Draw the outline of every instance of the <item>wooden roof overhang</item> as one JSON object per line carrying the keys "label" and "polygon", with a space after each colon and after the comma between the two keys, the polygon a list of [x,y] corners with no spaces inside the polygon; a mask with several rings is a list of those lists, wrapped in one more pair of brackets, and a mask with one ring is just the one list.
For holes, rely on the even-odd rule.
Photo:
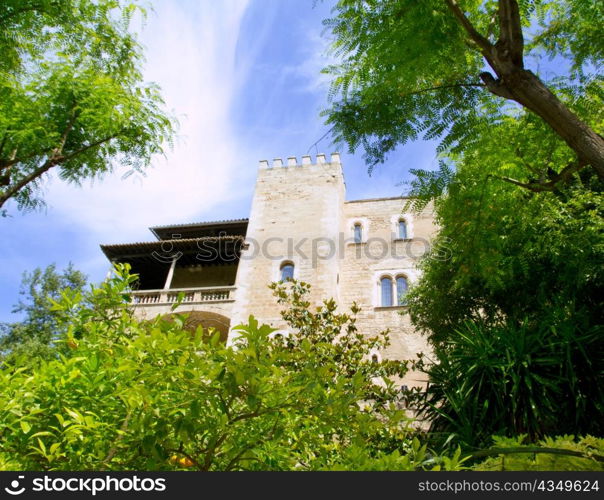
{"label": "wooden roof overhang", "polygon": [[231,220],[226,220],[161,226],[155,226],[150,228],[151,232],[160,240],[171,240],[176,236],[185,239],[191,239],[211,236],[216,237],[228,235],[231,236],[245,236],[247,231],[248,219],[235,219]]}
{"label": "wooden roof overhang", "polygon": [[147,267],[156,265],[160,267],[171,263],[175,258],[177,267],[220,265],[227,265],[237,263],[244,244],[244,236],[219,236],[215,237],[192,238],[106,245],[101,245],[101,249],[110,261],[123,263],[128,262],[134,267],[143,266]]}

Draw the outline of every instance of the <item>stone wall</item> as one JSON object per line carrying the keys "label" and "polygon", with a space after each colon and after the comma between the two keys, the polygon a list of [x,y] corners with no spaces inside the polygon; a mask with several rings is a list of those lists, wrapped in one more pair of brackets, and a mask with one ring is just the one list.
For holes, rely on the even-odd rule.
{"label": "stone wall", "polygon": [[[346,245],[341,267],[340,290],[340,306],[347,310],[355,301],[361,308],[357,322],[360,331],[368,335],[374,335],[384,330],[390,330],[391,346],[380,356],[392,359],[415,359],[418,352],[429,352],[425,338],[415,332],[410,322],[406,306],[382,307],[380,282],[381,278],[387,276],[394,279],[398,276],[404,276],[411,286],[418,278],[417,261],[429,248],[429,243],[436,230],[433,220],[432,206],[427,207],[421,214],[403,213],[407,199],[402,198],[384,199],[352,201],[344,204],[343,229],[348,235],[349,241]],[[363,243],[353,243],[353,228],[356,223],[363,224]],[[407,227],[407,240],[398,239],[398,222],[401,218],[406,221]],[[416,373],[410,373],[402,382],[408,386],[416,385],[423,379]]]}
{"label": "stone wall", "polygon": [[[339,155],[333,154],[328,162],[324,155],[318,155],[314,163],[307,155],[299,161],[295,158],[260,163],[244,248],[238,264],[175,269],[171,288],[195,288],[209,286],[236,286],[224,298],[219,296],[204,304],[201,294],[178,307],[178,312],[203,311],[220,315],[233,326],[246,322],[251,315],[281,331],[288,328],[279,315],[281,309],[268,286],[272,282],[280,280],[282,264],[294,264],[294,279],[307,282],[312,286],[311,305],[316,308],[324,299],[335,298],[341,312],[348,311],[354,302],[361,308],[357,324],[362,334],[373,335],[389,329],[392,344],[377,356],[392,359],[415,359],[418,352],[430,353],[425,339],[413,330],[405,305],[386,306],[381,302],[380,279],[405,277],[411,286],[418,279],[417,262],[427,250],[436,230],[432,207],[428,206],[422,213],[404,213],[407,200],[399,197],[345,202],[345,186]],[[137,315],[148,318],[171,313],[171,306],[165,298],[162,303],[146,303],[137,307]],[[400,382],[410,386],[424,383],[419,375],[411,372]],[[399,220],[404,220],[407,227],[406,237],[402,240],[398,231]],[[361,241],[355,241],[354,229],[357,224],[361,229]]]}

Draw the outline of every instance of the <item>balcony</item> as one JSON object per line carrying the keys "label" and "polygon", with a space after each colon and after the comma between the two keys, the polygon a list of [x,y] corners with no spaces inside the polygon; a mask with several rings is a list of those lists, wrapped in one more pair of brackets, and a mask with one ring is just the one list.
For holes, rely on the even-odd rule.
{"label": "balcony", "polygon": [[177,288],[170,289],[156,290],[141,290],[132,292],[133,304],[136,306],[171,305],[177,302],[179,294],[183,294],[181,305],[190,304],[207,304],[233,302],[236,287],[232,286],[222,286],[218,287]]}

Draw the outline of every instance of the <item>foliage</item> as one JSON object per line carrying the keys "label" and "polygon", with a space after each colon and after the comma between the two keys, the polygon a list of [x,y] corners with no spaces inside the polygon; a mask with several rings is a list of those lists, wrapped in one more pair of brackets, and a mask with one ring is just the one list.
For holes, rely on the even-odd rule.
{"label": "foliage", "polygon": [[434,456],[433,452],[428,451],[427,444],[422,445],[416,436],[405,447],[405,452],[401,453],[397,450],[391,453],[379,452],[373,456],[367,453],[367,447],[353,445],[344,450],[339,462],[323,470],[342,471],[348,470],[359,471],[411,471],[418,470],[418,464],[422,464],[422,469],[426,470],[437,471],[443,470],[450,471],[463,470],[467,468],[464,463],[469,459],[468,455],[462,458],[461,448],[457,448],[451,457],[445,456]]}
{"label": "foliage", "polygon": [[[445,342],[449,334],[463,325],[466,320],[479,320],[493,325],[501,321],[519,324],[527,319],[534,324],[544,322],[573,320],[577,328],[585,330],[603,323],[604,274],[602,264],[604,260],[604,198],[590,179],[554,196],[544,193],[526,193],[481,173],[482,158],[478,154],[473,162],[465,161],[459,168],[446,196],[436,202],[436,219],[441,228],[432,245],[441,250],[421,263],[423,276],[419,283],[409,294],[410,313],[415,325],[428,334],[433,343]],[[584,189],[594,185],[594,190]]]}
{"label": "foliage", "polygon": [[[341,0],[336,3],[333,17],[324,22],[334,37],[333,50],[340,62],[324,70],[333,77],[329,108],[324,113],[338,143],[346,143],[352,152],[362,146],[370,170],[399,145],[418,139],[439,140],[439,153],[462,155],[477,150],[476,141],[500,125],[516,124],[516,131],[522,133],[524,121],[532,121],[539,140],[532,147],[538,153],[541,142],[553,143],[567,156],[568,162],[548,164],[546,154],[526,158],[522,148],[532,146],[528,138],[516,137],[510,144],[500,143],[509,152],[497,158],[501,161],[513,161],[523,166],[513,181],[535,191],[552,190],[588,164],[596,169],[601,179],[604,175],[604,141],[602,137],[602,78],[599,73],[603,48],[598,21],[604,14],[602,3],[596,0],[465,1],[447,0],[391,0],[383,1]],[[529,67],[536,72],[542,67],[553,70],[536,75]],[[484,164],[482,170],[487,171],[499,164]],[[591,143],[592,150],[578,143],[584,140]]]}
{"label": "foliage", "polygon": [[56,167],[60,178],[76,183],[110,172],[117,162],[137,172],[148,165],[153,155],[162,152],[162,145],[173,134],[173,121],[162,109],[163,103],[156,85],[143,84],[141,71],[142,49],[128,28],[134,12],[144,13],[135,2],[124,0],[9,0],[0,4],[0,174],[0,209],[10,199],[14,199],[19,209],[33,209],[44,203],[37,193],[46,174]]}
{"label": "foliage", "polygon": [[[514,435],[525,433],[532,439],[559,433],[587,433],[602,435],[601,416],[604,412],[604,394],[598,381],[603,375],[604,346],[602,339],[604,280],[604,208],[600,182],[585,172],[569,185],[552,193],[537,193],[520,190],[498,179],[497,174],[514,175],[522,166],[504,160],[511,143],[511,131],[517,127],[513,122],[508,129],[499,127],[500,140],[493,135],[484,135],[476,152],[465,156],[458,163],[445,195],[435,201],[436,217],[440,230],[433,243],[438,251],[421,262],[422,279],[408,294],[412,322],[427,335],[434,348],[433,366],[424,366],[431,379],[423,409],[434,418],[431,430],[473,446],[485,446],[491,434]],[[560,163],[562,152],[550,143],[536,143],[532,147],[524,146],[530,156],[539,148],[551,155],[551,161]],[[529,138],[533,132],[528,121],[522,136]],[[484,164],[494,164],[493,174],[484,174]]]}
{"label": "foliage", "polygon": [[439,232],[432,243],[435,251],[421,263],[422,279],[407,295],[413,324],[427,335],[435,349],[432,367],[425,367],[434,379],[428,394],[435,430],[453,434],[466,443],[482,447],[493,433],[513,434],[528,433],[531,439],[555,433],[602,433],[599,423],[604,409],[604,396],[596,380],[602,376],[602,338],[604,282],[604,202],[601,181],[588,171],[584,171],[549,193],[521,190],[505,179],[519,178],[525,169],[539,177],[541,165],[554,172],[571,160],[566,149],[536,116],[524,115],[518,118],[508,118],[480,134],[474,141],[473,150],[459,155],[450,154],[437,173],[419,178],[413,188],[428,195],[417,200],[414,208],[422,208],[432,198]]}
{"label": "foliage", "polygon": [[492,435],[512,436],[524,434],[533,442],[547,434],[579,432],[600,435],[604,434],[603,420],[593,417],[604,414],[604,391],[598,381],[604,376],[604,345],[602,341],[602,327],[596,326],[584,332],[570,321],[554,322],[490,325],[469,322],[435,349],[434,356],[436,363],[430,364],[423,360],[421,368],[429,375],[429,387],[419,398],[421,416],[428,419],[433,437],[440,436],[469,448],[487,446]]}
{"label": "foliage", "polygon": [[496,437],[494,446],[489,452],[498,455],[473,466],[473,470],[487,471],[491,470],[552,471],[582,471],[589,470],[600,471],[604,470],[604,440],[590,436],[576,438],[572,435],[559,436],[554,438],[547,437],[539,441],[536,446],[527,446],[525,442],[526,436],[521,435],[514,438],[508,438]]}
{"label": "foliage", "polygon": [[[349,314],[337,313],[337,303],[332,299],[326,300],[320,309],[313,312],[308,296],[311,287],[307,283],[290,280],[286,283],[280,282],[271,284],[279,303],[288,307],[281,313],[283,318],[295,333],[294,335],[278,335],[277,340],[282,341],[285,348],[293,353],[287,365],[294,370],[322,370],[341,380],[351,384],[346,390],[362,391],[359,400],[371,401],[374,409],[387,409],[391,403],[400,397],[400,390],[395,380],[404,376],[407,371],[406,362],[394,360],[373,361],[372,355],[385,349],[389,344],[388,332],[381,332],[377,337],[368,337],[357,329],[355,315],[361,310],[354,303]],[[377,379],[381,380],[379,384],[373,383]]]}
{"label": "foliage", "polygon": [[0,352],[5,357],[25,355],[35,358],[48,358],[56,355],[56,347],[54,343],[60,336],[57,314],[52,308],[52,299],[57,300],[64,289],[69,288],[75,292],[83,290],[88,278],[70,264],[62,272],[58,272],[54,263],[43,269],[37,268],[30,273],[23,273],[20,294],[23,298],[13,307],[12,313],[25,315],[22,320],[14,323],[0,323]]}
{"label": "foliage", "polygon": [[[296,340],[295,330],[286,340],[251,318],[248,324],[240,326],[231,346],[221,343],[217,332],[209,340],[200,327],[194,335],[182,328],[185,318],[138,322],[125,302],[135,278],[120,266],[115,277],[84,295],[66,289],[55,306],[65,319],[65,344],[69,349],[58,358],[33,364],[23,357],[0,369],[0,463],[7,467],[50,470],[162,470],[195,468],[202,470],[273,470],[349,468],[404,468],[408,469],[459,468],[462,460],[459,454],[445,461],[411,439],[408,420],[392,401],[364,399],[375,394],[386,395],[390,385],[376,392],[368,378],[394,372],[394,365],[383,367],[366,359],[375,341],[359,337],[350,325],[352,319],[335,313],[328,303],[314,313],[302,312],[306,284],[293,284],[293,295],[280,288],[279,300],[294,307],[288,315],[310,338]],[[350,353],[340,345],[327,342],[338,332],[351,332]],[[349,370],[357,362],[359,370]]]}

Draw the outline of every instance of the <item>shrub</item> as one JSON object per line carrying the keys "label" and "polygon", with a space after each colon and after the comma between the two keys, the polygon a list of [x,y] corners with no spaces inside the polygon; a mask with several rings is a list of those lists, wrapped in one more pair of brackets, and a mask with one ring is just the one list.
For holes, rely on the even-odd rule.
{"label": "shrub", "polygon": [[525,445],[526,436],[522,435],[512,438],[496,437],[494,447],[488,452],[497,455],[473,466],[473,470],[486,471],[492,470],[511,471],[572,471],[583,470],[604,471],[604,440],[589,436],[576,439],[573,435],[560,436],[555,438],[547,437],[541,440],[534,446]]}
{"label": "shrub", "polygon": [[582,432],[600,435],[604,432],[602,419],[596,416],[604,414],[604,390],[600,382],[604,374],[602,328],[597,326],[581,332],[574,324],[559,322],[557,327],[526,323],[516,326],[504,324],[498,327],[488,327],[477,322],[468,322],[464,328],[453,332],[448,342],[435,349],[435,363],[430,364],[425,360],[419,363],[430,379],[427,391],[418,398],[421,414],[431,422],[430,430],[444,437],[454,436],[455,441],[470,447],[483,447],[489,444],[491,435],[511,436],[525,434],[532,442],[549,434]]}
{"label": "shrub", "polygon": [[[0,467],[34,470],[145,470],[194,469],[205,470],[379,469],[388,468],[413,469],[458,468],[459,455],[446,460],[434,455],[412,437],[408,419],[396,403],[394,386],[386,380],[390,374],[404,373],[403,363],[371,363],[370,350],[387,341],[385,334],[370,340],[356,331],[353,315],[337,314],[331,300],[312,313],[304,300],[309,285],[295,283],[275,288],[281,302],[288,306],[284,315],[293,327],[289,338],[274,336],[272,329],[250,318],[248,324],[239,326],[233,345],[225,345],[217,332],[210,336],[200,328],[193,334],[184,329],[185,316],[141,322],[134,318],[128,304],[130,286],[135,278],[122,266],[115,277],[87,294],[66,290],[55,306],[63,322],[65,352],[49,360],[31,360],[21,356],[0,369]],[[376,376],[385,379],[379,386],[374,383]]]}

